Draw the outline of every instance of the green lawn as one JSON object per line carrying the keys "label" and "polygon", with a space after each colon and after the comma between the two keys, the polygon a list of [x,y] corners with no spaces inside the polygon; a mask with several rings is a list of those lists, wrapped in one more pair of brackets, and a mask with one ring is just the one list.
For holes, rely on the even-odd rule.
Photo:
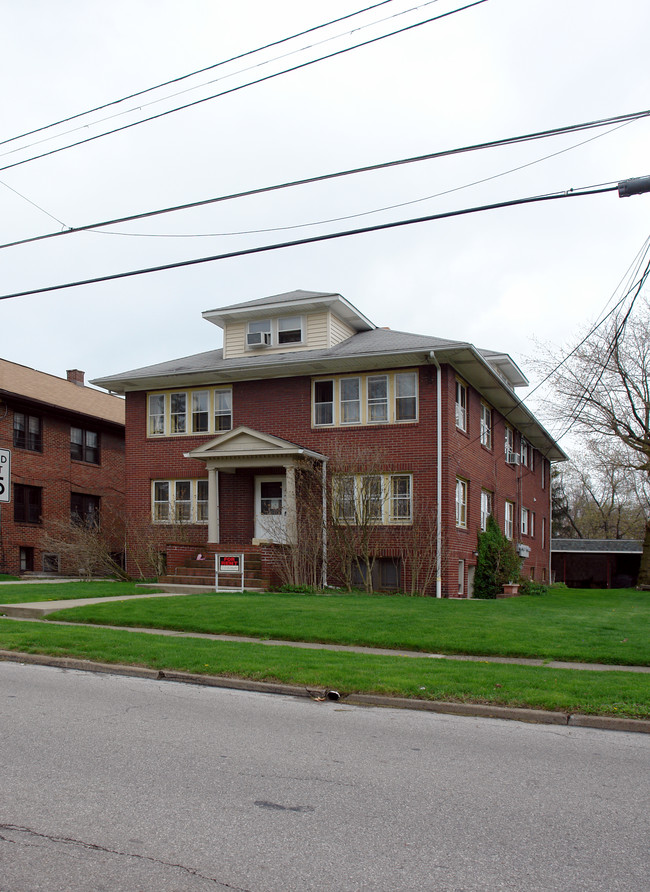
{"label": "green lawn", "polygon": [[9,604],[42,601],[67,600],[71,599],[125,596],[143,593],[142,589],[136,588],[136,583],[107,580],[89,581],[81,580],[72,582],[60,583],[23,583],[15,585],[6,584],[0,586],[0,604]]}
{"label": "green lawn", "polygon": [[0,619],[0,648],[24,652],[55,654],[108,662],[136,664],[153,668],[276,681],[317,689],[334,688],[344,695],[354,692],[369,692],[422,699],[485,703],[563,711],[644,718],[650,717],[650,686],[648,676],[629,672],[578,671],[489,663],[373,655],[194,639],[180,639],[142,633]]}
{"label": "green lawn", "polygon": [[74,622],[160,628],[293,640],[361,645],[453,654],[497,655],[632,665],[650,665],[650,592],[638,592],[631,589],[610,591],[554,589],[547,596],[490,601],[442,600],[396,596],[265,594],[206,594],[163,599],[131,600],[72,609],[49,615],[53,619]]}

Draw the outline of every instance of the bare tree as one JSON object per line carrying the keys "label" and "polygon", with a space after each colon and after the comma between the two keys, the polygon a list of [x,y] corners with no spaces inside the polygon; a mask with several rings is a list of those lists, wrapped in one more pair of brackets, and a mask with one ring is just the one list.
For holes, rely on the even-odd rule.
{"label": "bare tree", "polygon": [[[647,481],[650,471],[650,304],[638,292],[629,307],[614,314],[567,356],[553,377],[554,392],[553,408],[555,416],[562,418],[575,431],[590,439],[596,439],[607,448],[617,447],[622,469],[632,472],[641,472]],[[646,514],[644,534],[644,548],[639,577],[639,585],[650,585],[650,520]],[[646,268],[641,284],[649,273]]]}
{"label": "bare tree", "polygon": [[645,518],[648,512],[647,474],[629,468],[626,452],[620,448],[592,441],[587,450],[554,472],[552,479],[553,503],[553,531],[555,536],[570,538],[615,539],[644,538]]}

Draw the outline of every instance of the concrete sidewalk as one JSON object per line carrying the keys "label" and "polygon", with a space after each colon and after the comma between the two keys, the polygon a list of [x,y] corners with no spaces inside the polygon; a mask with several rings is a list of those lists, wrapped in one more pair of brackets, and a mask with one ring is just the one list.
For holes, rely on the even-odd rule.
{"label": "concrete sidewalk", "polygon": [[[633,666],[546,660],[542,659],[498,656],[434,653],[329,643],[265,639],[251,637],[126,626],[103,625],[100,627],[114,630],[177,637],[260,644],[267,646],[289,646],[297,648],[338,651],[390,656],[513,664],[561,669],[572,669],[590,671],[620,671],[650,674],[650,666]],[[0,605],[0,614],[12,619],[37,620],[55,611],[82,606],[135,599],[169,597],[180,597],[179,593],[150,593],[145,594],[100,598],[72,599],[64,600]],[[51,621],[58,624],[96,627],[96,624],[68,623],[61,621]]]}

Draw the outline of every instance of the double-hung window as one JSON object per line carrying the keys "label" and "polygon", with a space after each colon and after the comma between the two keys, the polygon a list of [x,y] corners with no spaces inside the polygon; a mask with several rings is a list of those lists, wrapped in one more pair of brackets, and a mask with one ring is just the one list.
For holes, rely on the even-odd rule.
{"label": "double-hung window", "polygon": [[152,482],[152,518],[155,523],[206,523],[208,512],[208,481],[204,479],[186,480],[157,480]]}
{"label": "double-hung window", "polygon": [[480,518],[481,530],[484,531],[487,529],[487,522],[488,518],[492,512],[492,493],[486,490],[481,490],[481,514]]}
{"label": "double-hung window", "polygon": [[344,378],[340,380],[340,409],[341,423],[345,424],[360,423],[361,417],[360,378],[356,377],[354,378]]}
{"label": "double-hung window", "polygon": [[467,494],[468,486],[467,481],[460,478],[456,478],[456,494],[455,498],[456,520],[456,526],[460,528],[467,528]]}
{"label": "double-hung window", "polygon": [[232,429],[232,392],[230,389],[214,390],[214,428],[215,432],[227,431]]}
{"label": "double-hung window", "polygon": [[95,431],[88,430],[75,427],[71,427],[70,454],[72,459],[86,462],[94,464],[99,464],[99,434]]}
{"label": "double-hung window", "polygon": [[72,492],[70,498],[71,523],[89,528],[99,527],[100,519],[100,497],[92,495]]}
{"label": "double-hung window", "polygon": [[417,419],[417,377],[415,372],[407,372],[405,373],[396,373],[394,378],[395,394],[395,421],[411,421]]}
{"label": "double-hung window", "polygon": [[196,391],[191,394],[192,410],[192,432],[197,433],[208,432],[209,428],[209,391]]}
{"label": "double-hung window", "polygon": [[289,317],[282,317],[277,320],[277,339],[278,345],[301,343],[303,339],[302,326],[302,317],[298,316],[293,316]]}
{"label": "double-hung window", "polygon": [[338,475],[333,478],[333,511],[335,519],[338,524],[359,526],[376,525],[408,524],[412,522],[412,478],[410,474],[357,474],[353,475]]}
{"label": "double-hung window", "polygon": [[33,486],[20,484],[13,484],[14,511],[14,521],[22,523],[39,524],[42,518],[42,488]]}
{"label": "double-hung window", "polygon": [[529,535],[529,521],[530,513],[528,508],[522,507],[521,512],[521,524],[520,531],[522,536],[526,536]]}
{"label": "double-hung window", "polygon": [[504,533],[507,539],[513,539],[514,533],[514,503],[510,501],[506,501],[505,504],[504,527]]}
{"label": "double-hung window", "polygon": [[510,455],[514,454],[514,433],[513,428],[506,424],[505,430],[504,449],[507,460]]}
{"label": "double-hung window", "polygon": [[492,410],[487,404],[482,402],[480,408],[480,441],[483,446],[489,449],[492,449]]}
{"label": "double-hung window", "polygon": [[460,380],[456,378],[455,387],[455,423],[457,428],[463,432],[467,432],[467,386]]}
{"label": "double-hung window", "polygon": [[42,445],[41,420],[39,416],[30,415],[20,412],[14,412],[13,441],[14,447],[32,451],[42,452]]}
{"label": "double-hung window", "polygon": [[391,475],[390,480],[391,489],[390,500],[390,513],[389,518],[391,523],[410,523],[412,519],[412,506],[411,475]]}
{"label": "double-hung window", "polygon": [[187,432],[187,394],[183,392],[181,393],[172,393],[170,396],[170,430],[172,434],[183,433]]}
{"label": "double-hung window", "polygon": [[367,390],[368,422],[388,422],[388,379],[387,375],[374,375],[367,378]]}
{"label": "double-hung window", "polygon": [[314,423],[316,426],[325,425],[332,425],[334,422],[334,380],[321,380],[314,382]]}
{"label": "double-hung window", "polygon": [[165,431],[165,404],[166,402],[164,394],[150,394],[148,398],[149,430],[149,435],[164,435]]}

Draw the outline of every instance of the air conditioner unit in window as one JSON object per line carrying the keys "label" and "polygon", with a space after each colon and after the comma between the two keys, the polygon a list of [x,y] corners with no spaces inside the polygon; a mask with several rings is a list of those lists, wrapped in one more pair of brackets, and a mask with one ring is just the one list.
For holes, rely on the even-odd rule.
{"label": "air conditioner unit in window", "polygon": [[271,343],[271,332],[249,332],[247,335],[247,347],[269,346]]}
{"label": "air conditioner unit in window", "polygon": [[513,452],[506,452],[506,463],[513,465],[517,465],[520,464],[520,454]]}

